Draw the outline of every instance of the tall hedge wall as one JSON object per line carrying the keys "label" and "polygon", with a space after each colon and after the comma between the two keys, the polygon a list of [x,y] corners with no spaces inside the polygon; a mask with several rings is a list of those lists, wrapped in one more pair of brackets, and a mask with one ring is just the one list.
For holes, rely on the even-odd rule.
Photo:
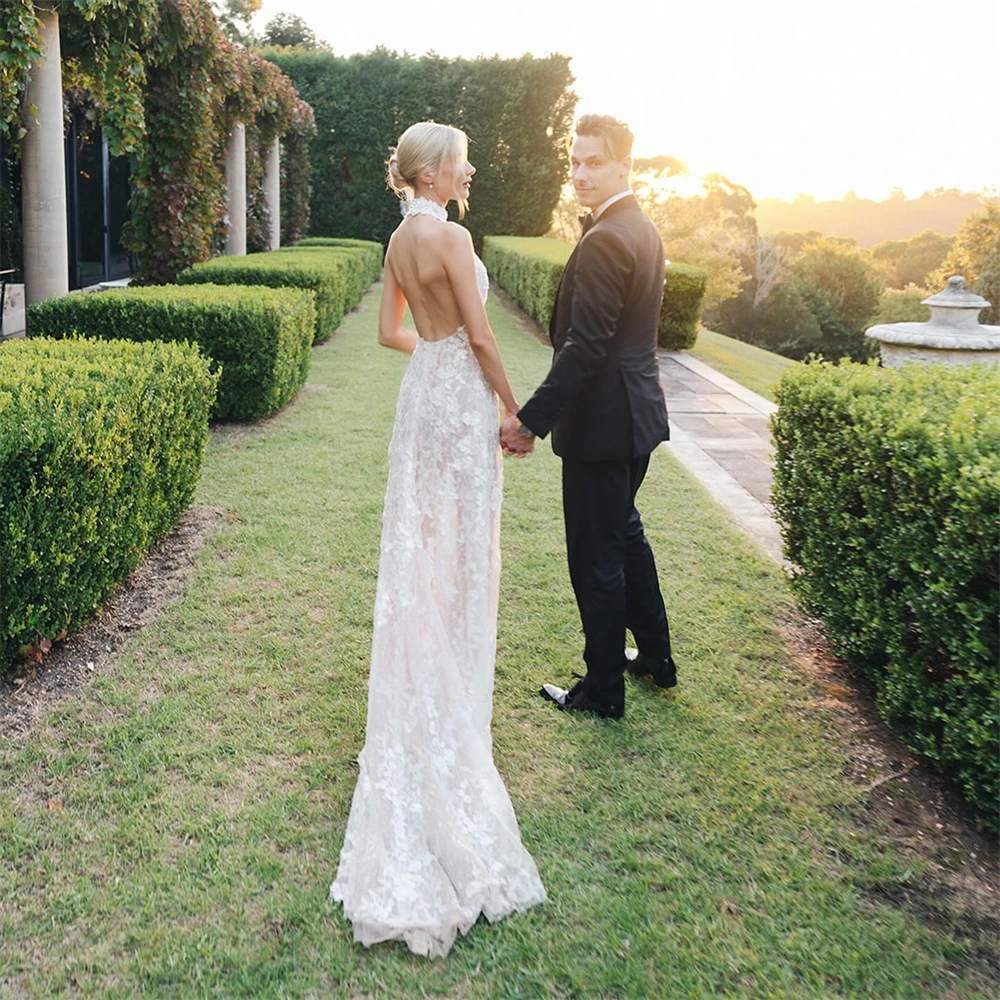
{"label": "tall hedge wall", "polygon": [[20,646],[74,632],[86,623],[152,544],[171,527],[189,503],[198,480],[217,379],[193,344],[35,340],[0,344],[0,671],[10,665]]}
{"label": "tall hedge wall", "polygon": [[556,54],[544,57],[447,59],[432,55],[416,57],[380,50],[347,58],[313,50],[271,48],[262,53],[292,79],[299,95],[313,106],[318,131],[312,147],[313,176],[310,234],[358,237],[385,242],[400,220],[399,204],[386,188],[384,163],[401,132],[413,122],[430,119],[462,128],[471,136],[470,160],[477,167],[466,221],[478,247],[485,233],[541,236],[548,228],[567,172],[565,140],[571,129],[576,97],[569,89],[572,82],[568,57]]}
{"label": "tall hedge wall", "polygon": [[1000,724],[1000,623],[998,619],[1000,542],[1000,370],[913,365],[888,370],[854,364],[810,364],[791,369],[779,382],[773,428],[776,450],[774,501],[790,559],[798,568],[792,580],[799,597],[820,617],[842,655],[873,679],[880,709],[909,744],[955,778],[970,799],[996,817]]}

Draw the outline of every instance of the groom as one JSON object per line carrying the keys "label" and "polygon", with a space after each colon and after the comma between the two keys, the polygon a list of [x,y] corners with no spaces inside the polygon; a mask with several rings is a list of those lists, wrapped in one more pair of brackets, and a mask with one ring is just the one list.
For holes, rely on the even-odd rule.
{"label": "groom", "polygon": [[[563,501],[569,570],[584,629],[586,676],[567,691],[547,682],[540,693],[563,710],[620,719],[624,713],[624,670],[667,688],[676,684],[667,620],[652,553],[634,500],[648,468],[651,451],[669,436],[666,408],[659,380],[657,332],[664,281],[664,255],[660,235],[628,189],[633,135],[626,125],[608,116],[586,115],[579,120],[571,152],[572,181],[580,204],[591,211],[583,220],[583,234],[563,272],[548,330],[555,352],[550,372],[529,401],[501,425],[501,442],[508,452],[530,452],[536,438],[552,433],[552,449],[562,460]],[[624,650],[626,626],[633,632],[639,650]]]}

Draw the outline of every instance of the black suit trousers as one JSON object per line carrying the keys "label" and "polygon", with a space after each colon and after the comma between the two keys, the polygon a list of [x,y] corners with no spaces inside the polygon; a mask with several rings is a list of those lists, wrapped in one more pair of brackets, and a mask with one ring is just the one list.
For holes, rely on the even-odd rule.
{"label": "black suit trousers", "polygon": [[583,685],[591,698],[604,704],[621,704],[624,698],[625,628],[630,629],[642,654],[657,661],[671,656],[668,622],[657,576],[654,556],[634,502],[649,465],[649,454],[631,460],[592,462],[563,460],[563,499],[569,571],[584,627],[587,674]]}

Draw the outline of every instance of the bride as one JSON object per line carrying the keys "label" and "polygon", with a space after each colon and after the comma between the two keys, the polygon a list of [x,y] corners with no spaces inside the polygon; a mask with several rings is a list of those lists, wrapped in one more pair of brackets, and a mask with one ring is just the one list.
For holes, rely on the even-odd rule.
{"label": "bride", "polygon": [[[467,136],[457,128],[424,121],[406,129],[388,163],[389,186],[404,200],[405,217],[388,243],[379,320],[379,343],[412,354],[400,390],[390,449],[370,669],[366,739],[337,873],[329,893],[353,924],[355,940],[367,945],[401,939],[417,955],[446,956],[459,932],[465,934],[482,912],[491,922],[547,899],[533,860],[522,845],[513,807],[492,759],[491,719],[500,562],[499,531],[502,479],[497,396],[507,416],[518,411],[484,307],[489,281],[466,228],[447,221],[446,204],[455,199],[463,216],[475,168],[467,161]],[[418,332],[401,326],[408,304]]]}

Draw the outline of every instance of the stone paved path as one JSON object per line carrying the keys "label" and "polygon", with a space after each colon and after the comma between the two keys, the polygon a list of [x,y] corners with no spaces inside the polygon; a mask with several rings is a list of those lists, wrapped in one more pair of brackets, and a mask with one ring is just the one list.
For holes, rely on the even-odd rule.
{"label": "stone paved path", "polygon": [[671,427],[671,441],[665,445],[729,512],[735,523],[755,540],[764,553],[779,563],[783,561],[779,528],[773,518],[770,500],[772,448],[768,426],[769,415],[777,409],[774,404],[715,370],[705,363],[682,352],[661,351],[660,371]]}

